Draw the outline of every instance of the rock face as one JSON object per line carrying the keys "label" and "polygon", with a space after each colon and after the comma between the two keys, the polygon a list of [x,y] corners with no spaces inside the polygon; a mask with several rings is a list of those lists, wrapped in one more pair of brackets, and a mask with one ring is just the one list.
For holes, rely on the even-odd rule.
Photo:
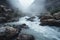
{"label": "rock face", "polygon": [[42,16],[40,22],[41,20],[41,25],[49,25],[60,26],[60,12],[56,13],[54,13],[54,14],[49,16],[49,15]]}
{"label": "rock face", "polygon": [[52,13],[54,13],[60,11],[60,0],[46,0],[46,5],[45,5],[47,10],[51,12]]}
{"label": "rock face", "polygon": [[17,38],[17,40],[34,40],[34,36],[27,34],[20,34]]}
{"label": "rock face", "polygon": [[56,18],[54,19],[60,20],[60,12],[56,13],[52,15]]}
{"label": "rock face", "polygon": [[24,24],[21,24],[17,25],[19,24],[15,25],[7,25],[9,24],[5,25],[3,26],[8,26],[6,25],[10,26],[14,26],[13,27],[21,30],[22,29],[29,29],[28,24],[27,26],[24,22]]}
{"label": "rock face", "polygon": [[15,28],[11,27],[8,27],[6,28],[7,32],[6,30],[7,34],[6,33],[7,37],[12,37],[20,32],[19,31],[19,30]]}
{"label": "rock face", "polygon": [[29,28],[28,25],[24,24],[20,25],[21,29],[22,28],[28,29]]}
{"label": "rock face", "polygon": [[0,23],[9,22],[15,20],[14,18],[14,14],[15,15],[13,10],[4,5],[0,5]]}

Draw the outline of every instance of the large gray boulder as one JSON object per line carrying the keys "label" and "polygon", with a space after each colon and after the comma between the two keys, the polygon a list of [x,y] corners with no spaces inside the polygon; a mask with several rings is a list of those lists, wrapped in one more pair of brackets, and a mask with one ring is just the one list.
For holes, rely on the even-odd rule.
{"label": "large gray boulder", "polygon": [[8,26],[6,27],[0,27],[0,38],[4,39],[4,38],[8,39],[13,37],[14,39],[14,35],[15,36],[20,32],[18,31],[22,31],[17,29],[17,28],[10,27]]}
{"label": "large gray boulder", "polygon": [[17,40],[35,40],[34,36],[29,34],[20,34],[17,38]]}
{"label": "large gray boulder", "polygon": [[56,13],[54,13],[54,14],[49,16],[49,15],[42,16],[40,20],[41,21],[41,25],[49,25],[56,26],[60,26],[60,12]]}

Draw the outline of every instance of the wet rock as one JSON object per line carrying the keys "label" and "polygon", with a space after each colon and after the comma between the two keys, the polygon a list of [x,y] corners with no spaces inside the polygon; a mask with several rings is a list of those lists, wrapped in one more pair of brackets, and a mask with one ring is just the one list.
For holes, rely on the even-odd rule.
{"label": "wet rock", "polygon": [[45,25],[52,25],[56,22],[55,21],[54,19],[46,19],[41,21],[42,23],[40,24]]}
{"label": "wet rock", "polygon": [[60,20],[60,12],[56,13],[53,14],[53,15],[55,19]]}
{"label": "wet rock", "polygon": [[35,17],[31,17],[26,20],[34,22],[33,21],[35,20],[32,20],[36,18]]}
{"label": "wet rock", "polygon": [[20,34],[17,38],[17,40],[34,40],[34,36],[27,34]]}
{"label": "wet rock", "polygon": [[40,20],[42,23],[42,24],[46,24],[50,21],[54,21],[53,16],[51,15],[44,15],[46,16],[42,16]]}
{"label": "wet rock", "polygon": [[19,30],[15,28],[11,27],[7,27],[6,29],[6,31],[7,29],[6,34],[7,32],[6,37],[12,37],[19,33]]}
{"label": "wet rock", "polygon": [[48,16],[42,16],[40,20],[41,22],[40,26],[41,25],[47,25],[56,26],[60,26],[60,18],[59,20],[60,17],[58,12],[58,14],[56,13],[51,16],[46,15]]}
{"label": "wet rock", "polygon": [[[11,27],[1,27],[0,30],[0,37],[5,37],[3,38],[7,37],[5,38],[11,38],[15,36],[19,33],[19,30],[15,28]],[[20,29],[20,31],[21,31],[21,30]]]}
{"label": "wet rock", "polygon": [[41,19],[42,20],[47,19],[51,19],[55,18],[51,15],[44,15],[46,16],[42,16]]}
{"label": "wet rock", "polygon": [[29,28],[28,25],[24,24],[21,24],[20,26],[21,28],[25,28],[25,29]]}
{"label": "wet rock", "polygon": [[5,24],[2,26],[6,26],[4,27],[8,26],[19,29],[19,30],[24,29],[29,29],[28,24],[27,26],[24,22],[23,24]]}
{"label": "wet rock", "polygon": [[45,3],[46,3],[45,6],[47,10],[48,11],[52,13],[56,13],[60,11],[60,0],[46,0]]}

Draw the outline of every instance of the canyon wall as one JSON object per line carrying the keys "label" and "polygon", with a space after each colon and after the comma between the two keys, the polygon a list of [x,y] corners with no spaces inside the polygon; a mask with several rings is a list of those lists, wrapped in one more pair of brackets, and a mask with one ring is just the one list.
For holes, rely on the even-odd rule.
{"label": "canyon wall", "polygon": [[46,9],[51,12],[54,13],[60,11],[60,0],[46,0]]}

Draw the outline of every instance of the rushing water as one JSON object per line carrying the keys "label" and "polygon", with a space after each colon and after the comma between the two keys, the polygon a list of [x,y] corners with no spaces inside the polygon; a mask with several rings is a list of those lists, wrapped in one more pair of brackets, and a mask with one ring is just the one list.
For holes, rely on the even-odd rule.
{"label": "rushing water", "polygon": [[[38,14],[39,15],[41,12],[44,12],[46,10],[44,9],[45,7],[44,6],[45,6],[45,2],[46,0],[34,0],[32,1],[32,0],[29,0],[29,1],[28,0],[9,0],[9,2],[10,4],[17,8],[21,10],[24,12],[24,15],[25,15],[25,12],[26,12],[26,14],[28,16],[22,17],[19,20],[18,22],[8,23],[8,24],[15,24],[16,25],[24,24],[25,23],[26,25],[28,25],[29,29],[24,29],[21,32],[26,34],[32,34],[35,37],[36,40],[60,40],[60,28],[59,27],[55,27],[55,26],[41,26],[41,25],[39,25],[40,24],[40,19],[37,16],[35,16],[36,15]],[[33,19],[34,21],[33,22],[26,20],[31,17],[28,17],[30,14],[31,16],[35,16],[35,19]],[[23,7],[21,7],[22,5]],[[24,9],[25,7],[26,9]],[[29,1],[31,1],[29,2]],[[29,3],[27,4],[27,3]],[[24,11],[26,11],[24,12]],[[27,7],[27,8],[26,7]],[[23,9],[22,9],[23,8]]]}
{"label": "rushing water", "polygon": [[33,18],[34,21],[33,22],[29,21],[26,20],[30,17],[26,16],[25,17],[21,17],[18,22],[8,23],[9,24],[16,24],[14,25],[24,24],[24,22],[27,26],[28,24],[29,29],[24,29],[20,32],[27,34],[30,34],[34,36],[36,40],[60,40],[60,29],[59,31],[60,28],[52,26],[42,26],[38,24],[40,24],[39,20],[40,20],[36,15],[34,20]]}

